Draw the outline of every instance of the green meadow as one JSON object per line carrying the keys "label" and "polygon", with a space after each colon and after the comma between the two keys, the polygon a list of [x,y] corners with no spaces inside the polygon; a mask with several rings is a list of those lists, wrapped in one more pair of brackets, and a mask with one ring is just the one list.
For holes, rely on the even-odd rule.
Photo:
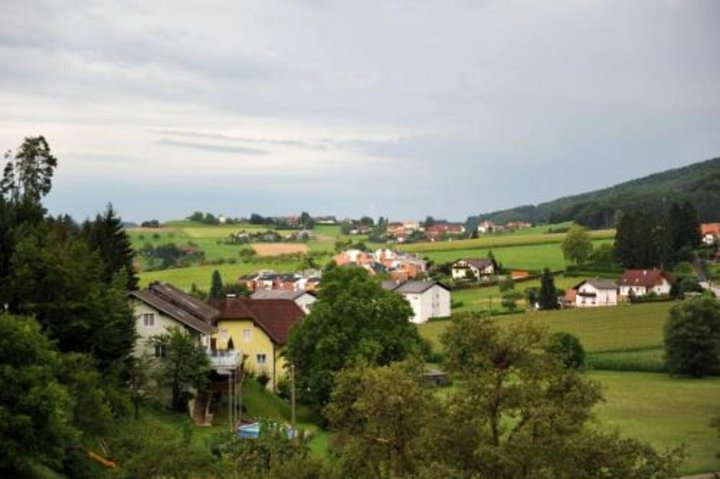
{"label": "green meadow", "polygon": [[684,444],[686,456],[680,468],[681,474],[692,474],[720,470],[720,458],[715,455],[720,452],[720,437],[717,430],[710,427],[711,419],[720,417],[720,378],[692,379],[671,377],[666,374],[656,373],[600,371],[589,371],[585,375],[603,385],[605,401],[595,408],[600,427],[617,430],[623,435],[647,442],[661,450],[671,449]]}

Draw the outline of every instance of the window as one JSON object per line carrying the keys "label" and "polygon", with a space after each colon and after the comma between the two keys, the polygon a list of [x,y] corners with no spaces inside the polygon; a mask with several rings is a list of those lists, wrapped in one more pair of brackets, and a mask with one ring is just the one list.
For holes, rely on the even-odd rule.
{"label": "window", "polygon": [[154,354],[156,358],[160,358],[165,357],[165,347],[161,345],[155,345],[154,350]]}
{"label": "window", "polygon": [[154,313],[144,313],[143,315],[142,313],[143,322],[144,326],[149,327],[153,327],[154,325]]}
{"label": "window", "polygon": [[266,363],[266,355],[264,354],[257,354],[256,357],[256,363],[259,365],[265,365]]}
{"label": "window", "polygon": [[252,333],[252,329],[243,329],[243,340],[246,341],[250,341],[251,339]]}

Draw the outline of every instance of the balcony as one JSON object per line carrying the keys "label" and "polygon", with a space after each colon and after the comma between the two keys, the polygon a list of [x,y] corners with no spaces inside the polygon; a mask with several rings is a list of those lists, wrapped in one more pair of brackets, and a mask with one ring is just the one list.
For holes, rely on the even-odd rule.
{"label": "balcony", "polygon": [[229,370],[237,368],[241,365],[243,358],[242,352],[237,350],[206,350],[211,363],[211,367],[219,372],[222,372],[219,370]]}

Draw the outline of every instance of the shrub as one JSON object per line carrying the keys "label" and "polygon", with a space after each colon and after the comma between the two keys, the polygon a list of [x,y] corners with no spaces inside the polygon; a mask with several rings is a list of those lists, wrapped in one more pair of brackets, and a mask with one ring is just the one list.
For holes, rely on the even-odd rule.
{"label": "shrub", "polygon": [[570,333],[559,332],[551,335],[548,339],[546,350],[565,364],[567,368],[578,369],[583,368],[585,361],[585,352],[578,338]]}

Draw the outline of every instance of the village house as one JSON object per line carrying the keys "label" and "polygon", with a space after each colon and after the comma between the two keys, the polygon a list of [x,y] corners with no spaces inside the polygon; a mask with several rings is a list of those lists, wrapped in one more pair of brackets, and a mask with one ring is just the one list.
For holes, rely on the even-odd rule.
{"label": "village house", "polygon": [[604,279],[594,278],[585,280],[574,286],[572,289],[575,293],[575,297],[574,306],[579,308],[592,307],[613,306],[617,306],[617,298],[618,288],[617,284],[612,281]]}
{"label": "village house", "polygon": [[626,298],[641,296],[651,293],[659,295],[669,295],[673,281],[672,276],[664,270],[626,270],[620,279],[619,284],[621,297]]}
{"label": "village house", "polygon": [[455,280],[461,280],[470,278],[477,279],[488,278],[497,274],[498,270],[498,266],[494,259],[490,258],[468,258],[464,259],[459,259],[452,264],[452,278]]}
{"label": "village house", "polygon": [[450,292],[446,287],[435,281],[408,281],[401,283],[397,283],[393,281],[385,281],[382,285],[384,289],[392,291],[402,295],[409,303],[413,311],[413,315],[410,319],[411,322],[418,324],[427,322],[430,318],[449,317],[451,313],[451,297]]}
{"label": "village house", "polygon": [[263,375],[268,378],[267,388],[277,392],[277,384],[285,375],[285,361],[282,351],[286,343],[291,326],[302,320],[306,314],[294,301],[287,299],[267,299],[225,298],[210,301],[210,305],[219,312],[214,321],[216,331],[211,340],[213,350],[224,352],[234,349],[240,349],[246,358],[243,366],[245,370],[257,376]]}
{"label": "village house", "polygon": [[425,238],[431,241],[438,241],[448,236],[455,237],[462,235],[466,230],[464,224],[460,223],[439,222],[425,228]]}
{"label": "village house", "polygon": [[356,249],[350,249],[339,253],[333,257],[333,261],[339,266],[349,265],[366,266],[375,262],[375,258],[372,253],[363,251]]}
{"label": "village house", "polygon": [[706,223],[700,225],[701,235],[703,243],[707,245],[712,245],[716,243],[720,237],[720,223]]}
{"label": "village house", "polygon": [[217,310],[196,298],[167,283],[153,282],[146,289],[129,292],[129,300],[135,316],[137,337],[133,354],[138,357],[146,353],[159,358],[164,352],[151,344],[150,339],[168,332],[171,327],[178,327],[184,329],[195,339],[198,345],[209,347],[209,338],[214,332],[213,322],[219,314]]}
{"label": "village house", "polygon": [[268,299],[284,299],[293,301],[302,309],[305,314],[309,314],[311,306],[317,299],[315,294],[304,290],[289,291],[287,290],[258,290],[251,294],[251,299],[263,300]]}
{"label": "village house", "polygon": [[514,222],[509,222],[505,224],[505,229],[512,231],[517,230],[526,229],[532,227],[532,224],[527,222],[517,221],[512,221]]}

